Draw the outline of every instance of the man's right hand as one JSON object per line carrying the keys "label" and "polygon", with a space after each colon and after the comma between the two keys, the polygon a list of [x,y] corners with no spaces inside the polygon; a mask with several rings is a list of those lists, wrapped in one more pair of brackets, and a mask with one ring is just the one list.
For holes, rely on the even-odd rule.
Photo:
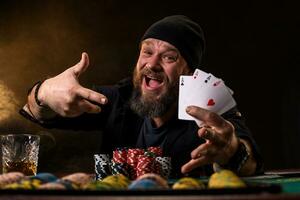
{"label": "man's right hand", "polygon": [[[101,94],[87,88],[82,87],[79,83],[79,76],[88,68],[89,62],[88,54],[83,52],[80,62],[73,66],[69,68],[60,74],[52,78],[50,78],[44,81],[39,89],[37,98],[41,103],[42,107],[44,106],[48,107],[53,111],[58,114],[64,117],[75,117],[80,115],[84,113],[97,113],[101,111],[100,105],[106,104],[108,100],[105,96]],[[31,108],[34,107],[33,111],[37,111],[38,116],[38,110],[43,109],[34,102],[30,101],[30,97],[28,103]],[[34,94],[35,87],[32,92]]]}

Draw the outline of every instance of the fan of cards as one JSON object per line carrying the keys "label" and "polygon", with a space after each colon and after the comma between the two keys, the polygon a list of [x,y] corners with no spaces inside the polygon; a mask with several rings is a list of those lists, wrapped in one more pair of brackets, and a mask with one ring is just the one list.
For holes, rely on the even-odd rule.
{"label": "fan of cards", "polygon": [[[209,73],[196,69],[192,76],[186,75],[180,76],[179,89],[179,96],[178,117],[179,119],[188,120],[194,120],[196,119],[186,113],[186,106],[192,105],[200,107],[214,112],[220,115],[224,113],[234,107],[236,103],[232,96],[233,92],[231,89],[226,86],[222,80]],[[199,126],[202,122],[196,120],[196,121]]]}

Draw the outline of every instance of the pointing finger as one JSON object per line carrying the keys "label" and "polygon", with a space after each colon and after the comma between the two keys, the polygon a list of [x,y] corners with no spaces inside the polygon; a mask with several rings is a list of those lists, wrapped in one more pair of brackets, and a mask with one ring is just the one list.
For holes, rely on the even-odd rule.
{"label": "pointing finger", "polygon": [[79,97],[80,95],[80,97],[89,101],[92,103],[101,104],[106,104],[108,101],[106,97],[102,94],[86,88],[82,87],[81,87],[79,88],[78,88],[76,92]]}
{"label": "pointing finger", "polygon": [[86,100],[83,100],[79,105],[79,106],[82,110],[83,112],[90,113],[97,113],[101,112],[101,107],[90,102]]}
{"label": "pointing finger", "polygon": [[210,144],[209,143],[206,143],[199,145],[197,148],[192,151],[191,156],[192,159],[196,159],[207,154],[208,150],[208,149],[210,146]]}
{"label": "pointing finger", "polygon": [[188,163],[184,164],[181,168],[181,172],[184,174],[187,173],[200,166],[202,166],[209,163],[209,161],[207,157],[203,156],[200,157],[196,159],[191,159]]}

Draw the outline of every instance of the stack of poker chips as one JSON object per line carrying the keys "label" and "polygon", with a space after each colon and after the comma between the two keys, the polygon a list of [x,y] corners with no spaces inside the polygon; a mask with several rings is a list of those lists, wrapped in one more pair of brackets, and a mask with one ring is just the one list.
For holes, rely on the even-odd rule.
{"label": "stack of poker chips", "polygon": [[111,165],[110,161],[109,156],[108,154],[96,154],[94,155],[95,165],[95,169],[96,175],[95,179],[98,180],[103,180],[106,176],[111,175]]}
{"label": "stack of poker chips", "polygon": [[139,155],[138,157],[138,161],[136,169],[136,176],[139,177],[145,174],[150,173],[155,173],[160,174],[160,169],[155,166],[157,166],[155,161],[155,157],[147,155]]}
{"label": "stack of poker chips", "polygon": [[141,149],[135,148],[137,149],[128,149],[127,156],[127,163],[130,167],[129,166],[130,172],[130,179],[134,180],[135,178],[136,180],[137,175],[136,170],[137,172],[138,158],[139,156],[144,154],[146,152],[142,149]]}
{"label": "stack of poker chips", "polygon": [[125,148],[118,148],[114,151],[113,152],[113,157],[111,161],[111,170],[113,175],[122,174],[127,177],[130,177],[131,175],[131,169],[127,162],[127,149]]}
{"label": "stack of poker chips", "polygon": [[162,157],[163,153],[162,149],[159,147],[149,147],[148,149],[130,148],[118,148],[113,152],[113,156],[110,161],[108,154],[97,154],[94,156],[95,160],[95,164],[96,180],[103,180],[107,176],[111,175],[122,174],[132,180],[134,180],[138,177],[148,173],[155,173],[160,175],[165,178],[169,178],[171,170],[171,157]]}
{"label": "stack of poker chips", "polygon": [[163,178],[168,179],[170,177],[171,169],[170,171],[171,167],[171,157],[156,157],[156,159],[155,159],[158,166],[160,166],[160,174]]}

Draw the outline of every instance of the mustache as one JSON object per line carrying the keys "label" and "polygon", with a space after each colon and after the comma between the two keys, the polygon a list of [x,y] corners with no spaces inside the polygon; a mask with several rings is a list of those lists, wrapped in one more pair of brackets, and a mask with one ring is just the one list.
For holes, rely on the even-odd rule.
{"label": "mustache", "polygon": [[152,78],[152,79],[163,80],[165,79],[165,75],[163,71],[156,72],[152,70],[147,67],[146,67],[142,69],[140,73],[140,78],[141,80],[143,76],[146,76]]}

